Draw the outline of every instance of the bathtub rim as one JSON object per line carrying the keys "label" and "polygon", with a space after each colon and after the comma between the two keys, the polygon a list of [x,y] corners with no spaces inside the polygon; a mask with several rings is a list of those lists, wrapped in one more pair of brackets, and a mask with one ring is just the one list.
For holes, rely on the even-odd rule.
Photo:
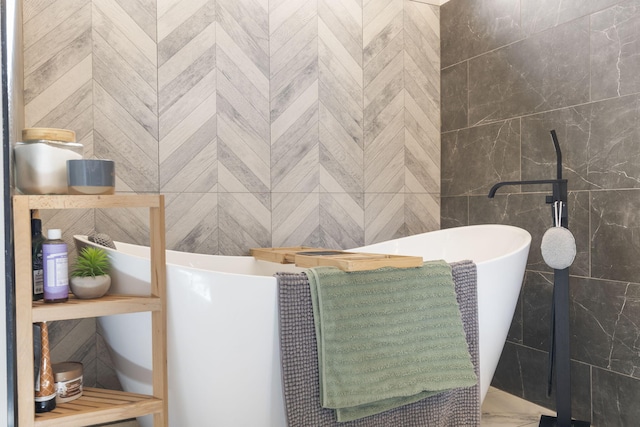
{"label": "bathtub rim", "polygon": [[[344,249],[347,251],[357,251],[361,249],[384,244],[391,241],[400,242],[428,234],[436,235],[461,233],[468,230],[479,230],[494,229],[511,233],[522,238],[522,242],[516,247],[506,252],[491,258],[485,259],[481,261],[471,260],[478,266],[500,260],[508,257],[523,250],[531,245],[532,236],[528,231],[520,227],[503,224],[484,223],[464,226],[453,227],[420,233],[358,247],[351,249]],[[116,249],[100,245],[94,242],[88,241],[88,235],[77,234],[73,236],[74,242],[79,241],[86,244],[100,247],[109,253],[117,252],[142,260],[149,260],[149,255],[143,256],[139,254],[118,249],[118,245],[122,245],[134,248],[149,248],[148,246],[118,241],[113,241],[116,246]],[[215,257],[236,259],[241,258],[254,258],[250,255],[224,255],[204,254],[166,249],[167,253],[188,254],[202,256],[215,256]],[[184,266],[184,264],[173,262],[167,256],[166,265]],[[225,272],[219,272],[222,274],[246,275],[248,274]],[[211,271],[195,266],[187,266],[202,271]],[[458,259],[446,262],[454,262],[464,260]],[[255,261],[265,262],[269,262],[258,260]]]}

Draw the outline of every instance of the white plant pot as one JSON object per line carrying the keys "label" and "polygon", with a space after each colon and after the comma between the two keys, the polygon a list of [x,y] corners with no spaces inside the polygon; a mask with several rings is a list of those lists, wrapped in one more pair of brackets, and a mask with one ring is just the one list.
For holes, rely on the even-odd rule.
{"label": "white plant pot", "polygon": [[76,277],[70,277],[70,286],[71,290],[76,297],[82,299],[89,299],[101,297],[107,293],[111,285],[111,277],[108,275],[100,275],[102,276]]}

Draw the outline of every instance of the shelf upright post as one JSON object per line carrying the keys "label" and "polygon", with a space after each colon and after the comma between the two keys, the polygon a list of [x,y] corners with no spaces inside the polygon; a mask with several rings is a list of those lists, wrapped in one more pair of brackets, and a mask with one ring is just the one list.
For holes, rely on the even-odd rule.
{"label": "shelf upright post", "polygon": [[[16,323],[15,339],[16,345],[17,395],[22,403],[18,405],[18,426],[23,427],[33,426],[35,409],[34,395],[33,342],[32,310],[23,308],[31,307],[32,301],[31,280],[31,233],[30,210],[28,196],[13,196],[13,209],[15,270]],[[31,396],[31,399],[24,399],[24,396]],[[23,240],[30,243],[25,245]]]}
{"label": "shelf upright post", "polygon": [[158,195],[158,206],[149,208],[150,220],[150,254],[151,276],[151,295],[161,299],[162,310],[152,312],[152,344],[154,349],[152,358],[153,380],[153,396],[163,401],[163,411],[154,415],[154,426],[168,426],[168,410],[167,357],[167,347],[165,330],[166,326],[166,271],[165,232],[164,195]]}

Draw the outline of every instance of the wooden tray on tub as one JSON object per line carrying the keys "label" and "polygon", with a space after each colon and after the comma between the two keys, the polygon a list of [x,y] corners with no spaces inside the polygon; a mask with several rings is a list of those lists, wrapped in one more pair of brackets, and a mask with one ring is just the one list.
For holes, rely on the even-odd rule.
{"label": "wooden tray on tub", "polygon": [[423,257],[382,254],[363,253],[302,246],[295,247],[259,248],[251,248],[251,255],[257,259],[284,264],[292,263],[299,267],[309,268],[320,266],[332,266],[348,272],[372,270],[384,267],[410,268],[423,266]]}

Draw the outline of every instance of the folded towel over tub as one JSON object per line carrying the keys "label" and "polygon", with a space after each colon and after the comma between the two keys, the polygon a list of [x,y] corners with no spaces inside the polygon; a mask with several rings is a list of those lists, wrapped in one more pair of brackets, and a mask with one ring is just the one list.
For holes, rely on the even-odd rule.
{"label": "folded towel over tub", "polygon": [[320,267],[306,270],[311,290],[318,348],[321,401],[323,407],[336,409],[338,421],[350,421],[420,400],[431,395],[454,388],[471,386],[477,381],[470,358],[459,312],[450,266],[445,261],[430,261],[418,268],[388,268],[348,273],[332,267]]}
{"label": "folded towel over tub", "polygon": [[[310,292],[306,275],[278,273],[280,320],[281,355],[286,410],[290,427],[307,426],[338,426],[335,411],[322,408],[320,401],[318,358]],[[345,422],[340,426],[403,426],[423,426],[446,427],[479,425],[479,389],[472,372],[463,369],[462,381],[467,384],[419,401],[411,404],[353,421]],[[478,371],[477,313],[477,302],[475,272],[475,265],[469,262],[452,264],[452,271],[460,310],[468,347],[476,375]],[[415,386],[411,375],[400,382],[421,390],[421,386]],[[339,392],[339,398],[353,399],[349,392]],[[338,366],[325,366],[324,371],[341,368],[343,361],[339,361]],[[331,402],[335,395],[326,400],[326,383],[322,391],[323,399]],[[443,375],[444,383],[450,382],[451,374]],[[398,298],[394,295],[387,294],[381,299]],[[336,299],[337,304],[345,300],[343,295]],[[337,326],[344,324],[346,320],[342,319],[337,322]],[[365,296],[376,297],[376,293],[372,294],[365,292]],[[380,317],[388,320],[394,318],[386,315]],[[444,389],[450,389],[452,384],[445,384]],[[392,356],[390,362],[394,362],[398,356]],[[358,417],[361,408],[356,407]],[[423,297],[412,297],[419,300]],[[361,392],[356,398],[361,398]]]}

